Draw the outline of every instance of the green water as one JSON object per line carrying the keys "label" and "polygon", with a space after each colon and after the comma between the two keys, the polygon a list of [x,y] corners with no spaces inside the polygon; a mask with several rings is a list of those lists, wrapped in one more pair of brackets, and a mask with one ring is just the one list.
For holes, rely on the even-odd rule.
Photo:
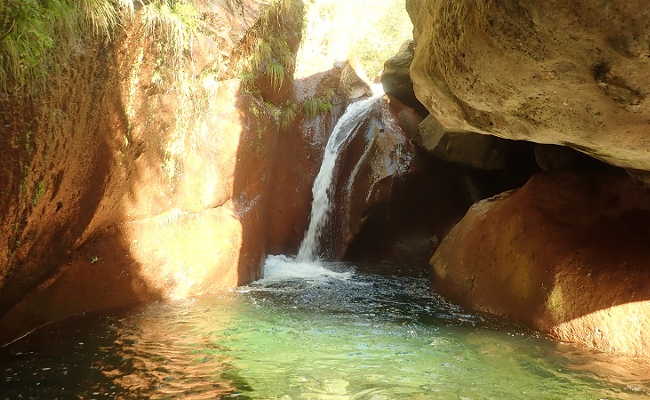
{"label": "green water", "polygon": [[120,314],[85,318],[45,329],[2,351],[0,358],[0,399],[294,399],[342,400],[347,399],[643,399],[650,398],[650,383],[644,380],[641,366],[630,360],[612,360],[568,346],[554,344],[540,337],[464,312],[429,293],[426,279],[386,277],[359,273],[343,277],[286,278],[247,287],[231,294],[172,304],[155,304]]}

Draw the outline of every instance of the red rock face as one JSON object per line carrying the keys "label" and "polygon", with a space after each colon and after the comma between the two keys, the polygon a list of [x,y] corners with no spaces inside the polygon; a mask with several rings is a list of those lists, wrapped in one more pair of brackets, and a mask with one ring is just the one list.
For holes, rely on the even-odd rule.
{"label": "red rock face", "polygon": [[431,260],[434,274],[433,286],[435,290],[466,307],[502,316],[525,323],[563,341],[578,343],[598,350],[637,356],[647,356],[650,346],[650,257],[646,246],[650,238],[650,192],[640,187],[627,175],[600,173],[578,175],[569,173],[543,174],[533,177],[523,188],[477,203],[445,239]]}
{"label": "red rock face", "polygon": [[[236,45],[256,18],[227,18],[228,10],[216,7],[213,17],[236,25],[226,39],[199,38],[193,52],[192,62],[179,72],[185,77],[174,84],[155,70],[158,55],[152,41],[135,25],[109,47],[90,45],[73,70],[52,77],[49,89],[38,98],[27,100],[13,94],[0,97],[0,124],[10,129],[0,137],[0,149],[10,157],[0,157],[0,217],[0,342],[4,343],[39,325],[81,313],[116,308],[154,299],[178,299],[227,289],[257,279],[267,246],[270,186],[275,158],[286,156],[278,151],[278,123],[251,111],[265,106],[260,100],[245,93],[237,80],[218,81],[198,73],[224,54],[213,53],[215,46],[224,51]],[[250,1],[248,16],[260,15],[258,2]]]}
{"label": "red rock face", "polygon": [[321,113],[311,118],[303,115],[296,123],[281,132],[278,145],[279,154],[274,163],[270,201],[270,218],[268,222],[268,249],[271,254],[293,253],[297,251],[308,225],[312,202],[312,185],[321,165],[324,149],[330,134],[338,119],[343,113],[348,104],[349,100],[340,94],[340,68],[334,68],[325,72],[298,80],[293,83],[296,103],[301,104],[308,99],[328,91],[334,92],[335,96],[332,100],[333,106],[331,112]]}

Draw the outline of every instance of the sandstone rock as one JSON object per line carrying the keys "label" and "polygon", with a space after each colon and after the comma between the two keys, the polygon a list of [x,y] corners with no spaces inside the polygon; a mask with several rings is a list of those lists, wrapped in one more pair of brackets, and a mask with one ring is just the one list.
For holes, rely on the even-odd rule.
{"label": "sandstone rock", "polygon": [[607,165],[572,149],[564,146],[536,144],[534,148],[535,159],[538,166],[544,171],[573,170],[603,168]]}
{"label": "sandstone rock", "polygon": [[341,65],[340,62],[337,68],[340,68],[339,89],[345,94],[348,99],[357,99],[362,97],[371,95],[372,94],[367,82],[368,82],[367,78],[361,74],[362,70],[357,70],[350,62],[346,62]]}
{"label": "sandstone rock", "polygon": [[156,67],[160,61],[159,49],[134,18],[110,45],[92,42],[82,43],[73,68],[62,68],[50,77],[47,90],[34,97],[24,97],[17,93],[0,93],[0,125],[9,128],[0,138],[0,149],[9,157],[0,157],[0,311],[0,344],[40,325],[80,313],[122,307],[149,300],[182,298],[223,290],[256,279],[266,250],[269,197],[274,159],[278,156],[278,122],[264,100],[243,91],[239,79],[219,79],[210,68],[232,54],[266,6],[254,0],[241,2],[242,9],[231,10],[224,1],[201,4],[200,11],[204,20],[233,25],[227,28],[220,25],[214,35],[199,34],[190,50],[192,59],[174,69],[172,78]]}
{"label": "sandstone rock", "polygon": [[650,10],[642,0],[610,2],[606,5],[596,0],[557,0],[534,2],[520,0],[481,2],[463,0],[452,3],[440,0],[407,0],[407,7],[414,23],[415,54],[411,67],[411,75],[417,97],[447,131],[472,132],[491,134],[504,138],[567,146],[614,165],[641,170],[650,170],[650,148],[647,137],[650,118],[650,102],[646,99],[650,89],[650,78],[647,73],[650,61],[647,43],[650,39]]}
{"label": "sandstone rock", "polygon": [[413,276],[419,275],[429,277],[428,262],[438,244],[438,237],[444,237],[450,229],[462,216],[473,201],[462,184],[467,172],[461,167],[435,160],[422,151],[416,151],[409,172],[394,181],[391,194],[381,203],[366,211],[366,220],[346,252],[345,259],[353,261],[362,267],[366,264],[374,266],[384,264],[393,266],[393,273],[400,274],[400,269]]}
{"label": "sandstone rock", "polygon": [[601,172],[540,174],[532,178],[523,188],[488,199],[474,205],[463,219],[446,237],[431,260],[434,275],[433,286],[435,290],[466,307],[519,321],[563,341],[578,343],[597,350],[646,357],[650,348],[650,268],[650,253],[646,250],[650,237],[650,192],[622,173]]}
{"label": "sandstone rock", "polygon": [[468,132],[447,132],[432,116],[428,116],[419,126],[420,141],[423,146],[441,160],[465,165],[475,168],[487,170],[501,170],[507,167],[510,148],[507,142],[497,137]]}
{"label": "sandstone rock", "polygon": [[381,77],[381,82],[384,89],[385,93],[390,95],[398,99],[405,104],[415,109],[420,113],[425,115],[428,113],[425,108],[418,100],[413,89],[413,83],[411,79],[409,70],[414,54],[415,42],[411,40],[404,43],[399,50],[397,54],[385,62],[383,71]]}
{"label": "sandstone rock", "polygon": [[533,158],[532,146],[528,143],[503,139],[494,136],[468,132],[456,132],[446,131],[434,117],[430,115],[420,123],[418,130],[418,142],[432,154],[440,160],[463,165],[480,170],[495,171],[510,169],[519,169],[528,164],[532,164]]}

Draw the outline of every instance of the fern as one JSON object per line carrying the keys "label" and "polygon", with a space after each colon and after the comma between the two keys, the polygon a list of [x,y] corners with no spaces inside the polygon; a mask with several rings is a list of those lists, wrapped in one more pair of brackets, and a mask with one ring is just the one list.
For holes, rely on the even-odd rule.
{"label": "fern", "polygon": [[303,102],[303,110],[307,118],[313,118],[320,114],[330,112],[333,106],[333,105],[329,99],[324,97],[313,97],[308,99]]}
{"label": "fern", "polygon": [[298,105],[294,103],[291,103],[284,106],[280,119],[280,124],[281,128],[285,129],[292,125],[297,117],[298,113]]}
{"label": "fern", "polygon": [[270,80],[271,86],[278,92],[283,85],[285,77],[285,69],[283,65],[275,61],[271,61],[267,66],[266,70],[266,74]]}
{"label": "fern", "polygon": [[23,89],[28,93],[43,84],[48,73],[65,64],[78,42],[85,41],[90,37],[109,39],[121,23],[134,15],[135,3],[144,4],[141,8],[144,26],[157,38],[164,40],[173,54],[180,56],[199,27],[200,16],[189,0],[155,0],[145,3],[139,0],[0,0],[0,91],[6,91],[10,88]]}

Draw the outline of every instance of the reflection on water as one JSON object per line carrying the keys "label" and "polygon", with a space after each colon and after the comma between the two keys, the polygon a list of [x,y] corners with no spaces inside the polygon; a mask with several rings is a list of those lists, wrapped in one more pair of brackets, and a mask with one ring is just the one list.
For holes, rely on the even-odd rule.
{"label": "reflection on water", "polygon": [[[172,399],[317,399],[321,400],[438,399],[646,399],[650,397],[649,370],[644,364],[631,360],[611,358],[552,343],[515,328],[501,326],[481,316],[471,314],[428,294],[428,281],[414,278],[391,278],[372,275],[329,274],[306,277],[286,276],[246,287],[235,293],[173,304],[155,304],[119,315],[92,317],[45,329],[4,350],[0,356],[1,386],[0,399]],[[346,266],[332,265],[340,272]]]}

